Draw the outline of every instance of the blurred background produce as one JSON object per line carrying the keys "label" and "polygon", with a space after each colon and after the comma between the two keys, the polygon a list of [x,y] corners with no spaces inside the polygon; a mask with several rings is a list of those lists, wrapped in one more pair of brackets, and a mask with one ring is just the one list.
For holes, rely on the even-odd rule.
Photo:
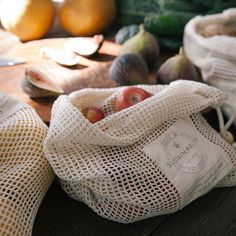
{"label": "blurred background produce", "polygon": [[196,81],[200,82],[200,80],[197,69],[185,54],[182,49],[183,48],[180,48],[180,52],[176,55],[169,58],[161,65],[157,72],[157,84],[168,84],[174,81],[179,79]]}
{"label": "blurred background produce", "polygon": [[139,32],[139,26],[134,24],[126,26],[123,27],[119,30],[117,32],[115,36],[115,42],[118,44],[122,44],[127,40],[135,35]]}
{"label": "blurred background produce", "polygon": [[6,0],[1,0],[0,5],[0,18],[2,26],[7,30],[11,32],[17,36],[23,41],[27,41],[36,39],[40,38],[46,34],[50,29],[53,23],[55,14],[55,6],[51,0],[10,0],[12,1]]}
{"label": "blurred background produce", "polygon": [[111,80],[115,81],[118,85],[130,85],[143,84],[147,84],[148,82],[148,73],[149,73],[147,65],[143,57],[140,55],[136,53],[126,53],[124,54],[119,56],[114,59],[110,68],[109,69],[109,75],[111,79]]}
{"label": "blurred background produce", "polygon": [[59,21],[64,30],[70,33],[75,36],[92,36],[95,34],[101,33],[109,27],[113,21],[115,17],[116,13],[116,6],[114,0],[64,0],[59,10]]}
{"label": "blurred background produce", "polygon": [[138,32],[138,25],[143,23],[146,30],[157,38],[160,47],[178,51],[182,43],[184,27],[189,20],[198,15],[206,15],[221,12],[226,9],[236,6],[235,0],[177,0],[82,0],[10,0],[0,0],[2,2],[1,7],[0,19],[4,28],[17,35],[21,40],[26,41],[42,38],[46,33],[55,32],[59,30],[72,36],[92,36],[96,34],[104,34],[114,37],[116,42],[121,44]]}
{"label": "blurred background produce", "polygon": [[123,54],[128,53],[135,53],[141,55],[146,62],[150,70],[156,67],[159,59],[160,53],[159,45],[155,37],[144,29],[144,25],[140,23],[139,30],[136,35],[128,39],[123,43],[122,52]]}
{"label": "blurred background produce", "polygon": [[173,50],[178,50],[182,43],[184,28],[187,22],[192,18],[198,15],[204,15],[222,12],[225,9],[233,7],[236,7],[236,0],[204,0],[206,1],[198,0],[144,0],[116,0],[117,8],[117,14],[116,21],[117,25],[121,28],[125,26],[133,25],[137,25],[144,22],[146,30],[156,36],[161,47]]}
{"label": "blurred background produce", "polygon": [[[1,4],[0,20],[4,29],[18,36],[23,42],[50,37],[57,38],[62,37],[68,41],[59,48],[73,51],[73,56],[87,57],[90,62],[99,61],[110,62],[104,66],[101,62],[94,69],[86,64],[84,69],[78,60],[74,65],[71,84],[64,78],[72,75],[72,69],[65,59],[64,55],[58,59],[59,51],[50,51],[49,59],[60,64],[56,68],[52,74],[42,68],[43,73],[36,71],[28,76],[27,72],[22,84],[23,91],[32,97],[49,96],[44,90],[50,90],[50,96],[71,92],[76,89],[80,89],[84,87],[99,87],[138,84],[142,83],[153,84],[167,84],[177,79],[189,79],[201,82],[201,75],[198,69],[193,66],[186,55],[175,55],[183,45],[183,40],[185,25],[195,16],[219,13],[226,9],[236,6],[236,0],[208,0],[204,1],[194,0],[112,0],[0,0]],[[56,80],[63,77],[61,90],[52,84],[48,85],[47,80]],[[106,55],[101,51],[108,41],[112,41],[112,45]],[[111,54],[110,57],[106,57],[117,45],[119,54]],[[139,58],[129,55],[134,53],[140,55],[144,61]],[[202,34],[209,35],[209,29],[205,30]],[[73,41],[68,40],[67,36],[72,37]],[[235,28],[235,21],[230,28]],[[103,39],[97,42],[98,37]],[[39,93],[34,91],[39,88]],[[63,71],[59,74],[59,68]],[[44,81],[39,85],[38,81]],[[217,26],[221,33],[222,29]],[[61,36],[57,32],[62,32]]]}
{"label": "blurred background produce", "polygon": [[56,37],[57,35],[61,36],[91,36],[104,32],[111,26],[115,19],[116,15],[116,7],[115,0],[40,0],[0,0],[0,20],[3,28],[11,32],[17,36],[23,41],[28,41],[42,38],[44,36],[52,36]]}

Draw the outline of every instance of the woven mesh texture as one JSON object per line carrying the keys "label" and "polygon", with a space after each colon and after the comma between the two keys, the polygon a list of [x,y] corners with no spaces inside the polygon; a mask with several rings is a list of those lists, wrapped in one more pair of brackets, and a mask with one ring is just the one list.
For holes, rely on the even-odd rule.
{"label": "woven mesh texture", "polygon": [[[217,184],[217,187],[223,187],[236,186],[236,163],[235,161],[231,162],[233,163],[233,170],[224,178]],[[236,152],[236,146],[234,142],[233,147],[235,154]],[[236,156],[234,156],[234,160],[236,157]]]}
{"label": "woven mesh texture", "polygon": [[[235,9],[226,10],[222,14],[218,14],[205,16],[198,16],[189,21],[185,28],[184,37],[184,49],[187,55],[191,60],[194,64],[200,68],[203,76],[203,79],[210,84],[214,85],[221,84],[226,91],[232,92],[233,89],[235,90],[236,76],[236,72],[235,68],[236,64],[236,38],[231,36],[225,35],[217,35],[210,37],[205,37],[198,33],[198,29],[204,26],[208,25],[212,23],[226,23],[236,17],[236,7]],[[232,85],[235,87],[232,89]]]}
{"label": "woven mesh texture", "polygon": [[43,154],[43,141],[47,133],[47,127],[41,120],[33,109],[28,107],[18,111],[9,117],[0,121],[0,236],[27,236],[32,234],[32,229],[35,217],[40,204],[53,178],[53,172],[48,162]]}
{"label": "woven mesh texture", "polygon": [[[187,55],[194,64],[199,67],[205,82],[224,91],[227,96],[226,102],[230,105],[231,109],[227,106],[222,106],[226,116],[230,117],[232,113],[232,109],[236,110],[236,41],[236,37],[232,37],[225,35],[218,35],[211,37],[204,37],[198,33],[198,29],[211,23],[227,23],[229,20],[236,19],[236,9],[232,8],[224,11],[222,14],[216,14],[205,16],[198,16],[189,21],[185,28],[184,37],[184,49]],[[222,182],[222,186],[236,185],[236,171],[234,171]],[[236,117],[234,123],[236,126]]]}
{"label": "woven mesh texture", "polygon": [[[211,142],[219,146],[224,152],[233,166],[234,158],[234,152],[231,146],[224,141],[203,119],[200,115],[193,115],[210,106],[216,106],[226,98],[220,90],[201,83],[186,81],[176,81],[167,86],[158,85],[148,86],[140,86],[154,95],[140,103],[119,112],[114,113],[114,99],[121,88],[105,89],[85,89],[74,93],[68,96],[60,96],[54,103],[49,131],[44,143],[44,151],[55,172],[60,178],[63,189],[73,198],[84,202],[100,215],[113,220],[127,223],[153,216],[173,212],[181,208],[187,203],[183,202],[177,189],[160,167],[157,162],[150,158],[143,150],[144,146],[157,138],[175,122],[178,118],[190,116],[197,129]],[[80,109],[88,105],[99,105],[105,112],[106,118],[92,125],[81,113]],[[208,190],[214,186],[209,186]]]}

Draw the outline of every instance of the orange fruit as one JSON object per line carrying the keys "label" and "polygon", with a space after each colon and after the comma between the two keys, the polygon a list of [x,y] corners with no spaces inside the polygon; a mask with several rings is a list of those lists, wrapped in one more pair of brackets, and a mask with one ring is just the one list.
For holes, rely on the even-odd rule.
{"label": "orange fruit", "polygon": [[59,10],[59,22],[63,29],[69,33],[75,36],[90,36],[101,33],[109,27],[112,23],[116,13],[116,6],[114,0],[65,0],[61,6]]}
{"label": "orange fruit", "polygon": [[50,0],[10,0],[12,1],[6,0],[1,0],[0,11],[1,9],[0,19],[3,27],[17,36],[23,41],[27,41],[41,38],[44,35],[48,32],[51,27],[54,20],[55,12],[55,8],[54,3]]}

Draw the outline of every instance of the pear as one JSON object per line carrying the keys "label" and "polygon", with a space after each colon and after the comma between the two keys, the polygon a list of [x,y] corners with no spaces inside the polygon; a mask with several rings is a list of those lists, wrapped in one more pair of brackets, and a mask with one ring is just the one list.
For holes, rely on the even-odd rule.
{"label": "pear", "polygon": [[195,66],[184,53],[181,47],[178,55],[173,56],[168,59],[162,64],[158,70],[157,75],[157,84],[168,84],[176,80],[181,80],[179,79],[185,80],[200,81],[198,70]]}

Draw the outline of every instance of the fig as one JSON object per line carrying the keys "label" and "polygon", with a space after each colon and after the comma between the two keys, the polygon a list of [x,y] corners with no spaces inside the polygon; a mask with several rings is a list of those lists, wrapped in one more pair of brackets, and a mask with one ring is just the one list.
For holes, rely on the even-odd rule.
{"label": "fig", "polygon": [[68,49],[82,56],[91,56],[95,54],[100,48],[102,45],[104,41],[104,36],[102,35],[95,35],[92,37],[78,37],[72,38],[67,41],[64,46]]}
{"label": "fig", "polygon": [[142,57],[138,54],[132,53],[128,53],[119,56],[114,59],[109,70],[109,77],[120,86],[125,85],[146,84],[148,83],[148,68],[146,63]]}
{"label": "fig", "polygon": [[79,90],[85,88],[108,88],[115,87],[118,85],[110,79],[109,74],[109,69],[113,61],[101,62],[93,62],[90,60],[84,60],[83,58],[81,65],[89,65],[85,68],[81,69],[73,69],[73,70],[57,65],[53,63],[45,63],[37,66],[29,67],[25,69],[24,78],[23,76],[21,86],[23,91],[31,97],[46,97],[52,96],[54,97],[61,94],[68,94],[74,91]]}
{"label": "fig", "polygon": [[40,56],[43,58],[48,58],[57,63],[64,66],[73,66],[77,65],[81,61],[81,57],[73,52],[69,50],[65,49],[58,49],[50,48],[44,47],[46,48],[42,48],[40,52]]}
{"label": "fig", "polygon": [[43,76],[41,77],[37,74],[32,71],[28,70],[26,74],[25,72],[25,76],[21,81],[21,86],[22,90],[32,98],[45,97],[52,97],[57,96],[64,93],[64,91],[56,85],[53,81],[49,80],[46,81]]}
{"label": "fig", "polygon": [[197,68],[189,59],[184,53],[181,47],[178,55],[173,56],[168,59],[162,64],[158,70],[156,78],[157,80],[157,84],[168,84],[172,82],[173,81],[181,79],[183,80],[187,80],[200,81],[198,72]]}
{"label": "fig", "polygon": [[136,53],[142,56],[146,62],[148,66],[149,69],[153,69],[157,65],[160,55],[160,50],[159,45],[156,38],[150,33],[145,30],[144,25],[145,24],[140,24],[138,33],[124,42],[122,49],[122,54],[129,53]]}

